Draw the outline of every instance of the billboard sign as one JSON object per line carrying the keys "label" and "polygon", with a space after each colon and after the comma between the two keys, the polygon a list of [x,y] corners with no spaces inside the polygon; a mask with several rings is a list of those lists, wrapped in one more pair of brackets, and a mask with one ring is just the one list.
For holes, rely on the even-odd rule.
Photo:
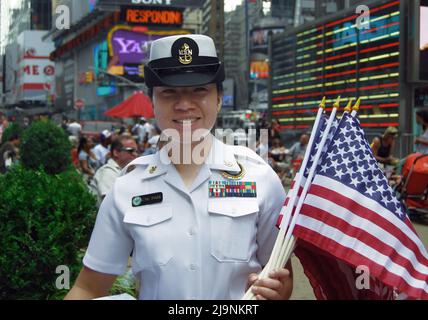
{"label": "billboard sign", "polygon": [[250,68],[250,78],[253,79],[265,79],[269,78],[269,66],[267,61],[266,60],[264,61],[251,61]]}
{"label": "billboard sign", "polygon": [[257,29],[251,30],[250,43],[250,47],[252,52],[255,52],[268,53],[269,38],[269,34],[275,34],[283,32],[286,29],[282,28],[267,28],[263,29]]}
{"label": "billboard sign", "polygon": [[130,24],[134,24],[152,26],[164,26],[175,27],[180,28],[183,23],[183,9],[155,8],[149,8],[137,7],[133,7],[122,7],[121,11],[122,15],[122,20]]}
{"label": "billboard sign", "polygon": [[98,3],[100,5],[129,5],[152,6],[156,6],[177,7],[187,8],[189,7],[198,8],[202,6],[202,1],[198,0],[99,0]]}
{"label": "billboard sign", "polygon": [[115,26],[110,32],[108,38],[108,42],[110,62],[108,68],[109,73],[126,77],[131,80],[137,82],[144,82],[143,66],[148,61],[151,42],[155,40],[166,36],[180,34],[188,34],[188,32],[184,30],[170,30],[166,31],[162,30],[157,31],[147,30],[147,28],[126,26]]}
{"label": "billboard sign", "polygon": [[55,78],[55,65],[53,61],[49,60],[50,53],[54,50],[54,46],[53,42],[43,41],[42,37],[48,32],[44,31],[23,31],[18,37],[19,69],[18,76],[19,90],[19,100],[47,101],[48,97],[55,92],[54,84]]}

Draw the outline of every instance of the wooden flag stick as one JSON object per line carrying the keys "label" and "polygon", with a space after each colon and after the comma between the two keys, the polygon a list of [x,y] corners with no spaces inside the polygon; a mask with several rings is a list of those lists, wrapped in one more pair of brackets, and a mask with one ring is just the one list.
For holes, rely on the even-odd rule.
{"label": "wooden flag stick", "polygon": [[[267,264],[263,269],[259,276],[261,278],[267,277],[268,273],[273,270],[276,266],[283,250],[285,237],[291,218],[292,213],[298,194],[299,187],[301,184],[302,175],[300,173],[306,169],[311,149],[314,142],[314,134],[311,134],[302,164],[300,169],[296,176],[294,187],[291,191],[288,204],[281,211],[283,215],[280,227],[280,230],[278,234],[269,260]],[[322,115],[325,110],[326,97],[323,97],[319,107],[313,128],[312,133],[317,131]],[[254,300],[255,298],[250,287],[247,291],[242,299],[245,300]]]}

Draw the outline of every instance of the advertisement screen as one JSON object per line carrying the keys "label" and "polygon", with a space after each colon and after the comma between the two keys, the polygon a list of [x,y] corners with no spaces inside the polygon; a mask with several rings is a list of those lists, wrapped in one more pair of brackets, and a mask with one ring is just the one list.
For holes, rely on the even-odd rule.
{"label": "advertisement screen", "polygon": [[284,31],[284,28],[271,28],[269,29],[257,29],[251,30],[251,37],[250,41],[251,49],[254,53],[254,51],[258,52],[267,53],[268,49],[269,41],[269,34],[274,34],[279,33]]}
{"label": "advertisement screen", "polygon": [[[345,106],[349,99],[361,98],[362,102],[359,114],[362,127],[378,130],[391,126],[399,126],[400,84],[400,11],[400,1],[396,0],[370,7],[370,25],[366,28],[359,28],[357,24],[358,14],[338,15],[322,23],[310,25],[296,32],[290,31],[273,37],[271,69],[272,77],[272,116],[280,121],[282,129],[308,129],[312,126],[318,106],[324,95],[327,99],[327,104],[330,108],[337,96],[341,96],[341,106]],[[425,17],[424,24],[428,21]],[[421,28],[426,32],[427,28]]]}
{"label": "advertisement screen", "polygon": [[187,34],[188,32],[184,30],[170,30],[166,31],[160,30],[159,31],[147,30],[147,28],[133,27],[124,25],[114,27],[110,32],[108,36],[109,61],[108,72],[115,75],[123,76],[135,82],[144,82],[143,68],[149,57],[151,43],[155,40],[167,36],[181,34]]}
{"label": "advertisement screen", "polygon": [[252,61],[250,65],[250,78],[253,79],[265,79],[269,78],[269,66],[267,61]]}
{"label": "advertisement screen", "polygon": [[186,8],[190,7],[195,8],[202,6],[202,1],[198,0],[98,0],[98,5],[137,5],[146,6],[150,5],[170,7],[179,7]]}

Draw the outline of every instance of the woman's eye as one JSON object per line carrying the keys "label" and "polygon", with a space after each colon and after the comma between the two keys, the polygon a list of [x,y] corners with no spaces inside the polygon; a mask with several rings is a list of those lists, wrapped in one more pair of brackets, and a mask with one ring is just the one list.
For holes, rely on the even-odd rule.
{"label": "woman's eye", "polygon": [[165,94],[170,95],[175,93],[175,91],[171,89],[166,89],[162,91],[162,94]]}

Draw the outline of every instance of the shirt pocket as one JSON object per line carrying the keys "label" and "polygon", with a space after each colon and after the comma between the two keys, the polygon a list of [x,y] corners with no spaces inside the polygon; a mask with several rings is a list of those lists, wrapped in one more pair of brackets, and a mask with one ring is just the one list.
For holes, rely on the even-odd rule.
{"label": "shirt pocket", "polygon": [[256,242],[256,234],[257,214],[259,210],[258,202],[254,200],[237,201],[233,199],[228,200],[224,199],[214,199],[208,201],[208,210],[210,217],[211,254],[219,261],[224,262],[234,262],[239,261],[244,262],[249,261],[252,252],[256,247],[251,245]]}
{"label": "shirt pocket", "polygon": [[127,224],[134,239],[134,249],[133,258],[138,270],[149,267],[164,266],[170,261],[173,256],[173,251],[170,242],[169,234],[171,233],[172,225],[173,210],[171,205],[162,204],[164,205],[149,205],[144,207],[132,208],[126,212],[123,221]]}

